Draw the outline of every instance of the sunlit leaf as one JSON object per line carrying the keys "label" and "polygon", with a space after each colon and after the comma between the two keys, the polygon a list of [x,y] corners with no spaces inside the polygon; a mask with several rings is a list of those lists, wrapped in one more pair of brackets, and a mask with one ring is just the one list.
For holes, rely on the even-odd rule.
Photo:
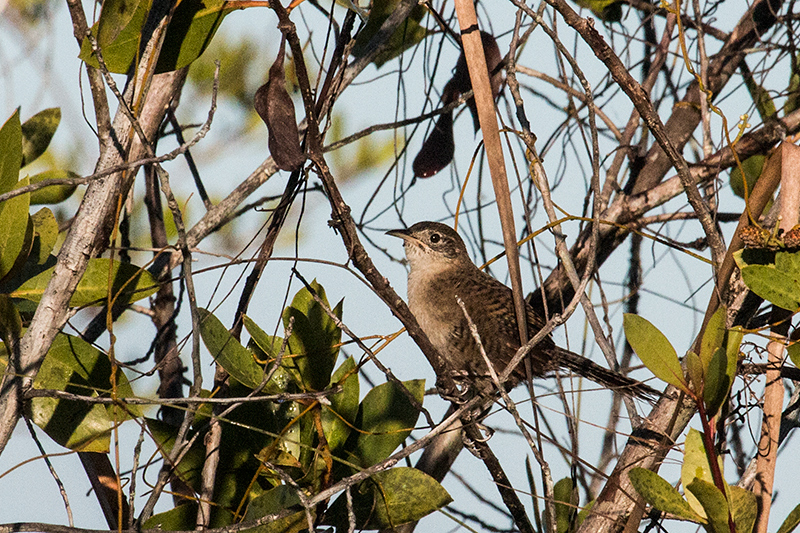
{"label": "sunlit leaf", "polygon": [[737,486],[730,486],[731,500],[731,506],[733,513],[736,533],[752,533],[758,513],[758,509],[756,497],[752,492]]}
{"label": "sunlit leaf", "polygon": [[[685,488],[696,478],[709,483],[713,483],[713,479],[707,456],[703,442],[703,434],[692,428],[688,432],[685,440],[684,459],[681,470],[681,482]],[[707,516],[701,504],[692,493],[687,491],[686,498],[692,509],[703,517]]]}
{"label": "sunlit leaf", "polygon": [[692,494],[703,508],[710,526],[715,533],[730,533],[728,503],[724,495],[714,484],[699,478],[695,478],[692,482],[686,485],[687,493]]}
{"label": "sunlit leaf", "polygon": [[[29,219],[30,193],[25,193],[0,203],[0,281],[24,264],[31,250],[33,242],[33,226]],[[18,181],[18,187],[28,186],[28,178]]]}
{"label": "sunlit leaf", "polygon": [[800,523],[800,503],[794,507],[782,524],[777,532],[778,533],[790,533],[795,530]]}
{"label": "sunlit leaf", "polygon": [[676,489],[667,481],[654,472],[640,467],[634,467],[628,474],[630,480],[637,492],[651,505],[660,511],[672,514],[690,521],[700,523],[705,523],[705,519],[696,513]]}
{"label": "sunlit leaf", "polygon": [[747,287],[760,297],[779,307],[792,311],[796,311],[800,303],[800,284],[784,273],[770,266],[756,265],[750,265],[741,269],[742,279]]}
{"label": "sunlit leaf", "polygon": [[[67,199],[73,194],[78,185],[62,184],[58,185],[53,185],[31,192],[31,204],[37,205],[46,204],[54,204],[59,203]],[[30,177],[30,183],[35,184],[46,180],[55,179],[76,179],[81,177],[77,174],[66,170],[51,170],[36,174]]]}
{"label": "sunlit leaf", "polygon": [[656,377],[688,393],[689,391],[677,353],[667,339],[657,328],[644,318],[633,314],[625,314],[623,325],[627,340],[642,362]]}
{"label": "sunlit leaf", "polygon": [[16,110],[11,116],[3,125],[0,129],[0,194],[10,191],[17,186],[18,182],[22,159],[22,134],[19,116],[19,110]]}
{"label": "sunlit leaf", "polygon": [[21,125],[23,157],[21,167],[28,165],[42,155],[47,148],[60,122],[61,116],[61,112],[60,108],[50,108],[39,112],[25,122]]}
{"label": "sunlit leaf", "polygon": [[[105,258],[94,258],[89,260],[86,270],[70,301],[70,307],[79,307],[89,305],[98,305],[106,303],[109,292],[109,285],[111,286],[110,293],[118,304],[133,302],[151,295],[157,291],[158,287],[157,283],[150,273],[130,263],[123,263]],[[48,269],[27,281],[13,292],[11,296],[38,302],[41,298],[53,274],[53,269]]]}

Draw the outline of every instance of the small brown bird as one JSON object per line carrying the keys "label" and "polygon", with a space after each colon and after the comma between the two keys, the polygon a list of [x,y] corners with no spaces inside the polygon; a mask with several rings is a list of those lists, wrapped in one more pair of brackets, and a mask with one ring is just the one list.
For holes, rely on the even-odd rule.
{"label": "small brown bird", "polygon": [[[405,251],[410,267],[408,278],[408,304],[423,331],[459,376],[465,376],[479,384],[478,390],[486,390],[489,373],[462,309],[458,304],[456,296],[462,300],[469,316],[475,325],[487,356],[499,375],[520,347],[520,343],[511,289],[476,267],[470,259],[465,244],[456,231],[444,224],[435,222],[420,222],[407,229],[392,230],[386,233],[403,239]],[[559,368],[564,368],[610,389],[629,395],[643,397],[657,397],[658,393],[649,386],[605,368],[582,356],[557,346],[549,335],[532,349],[529,356],[533,377],[540,377],[552,374]],[[528,333],[531,337],[544,326],[545,320],[526,304],[528,327]],[[519,364],[506,385],[512,387],[526,378],[524,364]]]}

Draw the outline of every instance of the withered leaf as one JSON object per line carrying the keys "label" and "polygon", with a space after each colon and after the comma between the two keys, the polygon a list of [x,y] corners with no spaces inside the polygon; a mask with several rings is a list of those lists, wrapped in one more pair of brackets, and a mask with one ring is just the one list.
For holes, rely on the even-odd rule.
{"label": "withered leaf", "polygon": [[305,156],[301,147],[293,102],[286,88],[284,64],[285,48],[285,36],[281,42],[277,58],[269,70],[269,80],[257,90],[254,97],[254,107],[268,128],[268,144],[270,152],[278,168],[287,171],[293,171],[299,169],[305,161]]}
{"label": "withered leaf", "polygon": [[433,129],[423,144],[413,163],[412,167],[415,177],[424,178],[431,177],[440,171],[452,161],[454,153],[453,126],[453,112],[449,111],[441,115]]}

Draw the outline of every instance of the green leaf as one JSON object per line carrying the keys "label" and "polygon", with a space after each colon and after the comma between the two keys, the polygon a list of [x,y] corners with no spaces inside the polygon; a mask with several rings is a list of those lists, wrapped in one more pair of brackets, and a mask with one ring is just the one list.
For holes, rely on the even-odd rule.
{"label": "green leaf", "polygon": [[669,513],[681,518],[694,522],[702,524],[706,522],[704,518],[696,513],[687,502],[671,484],[654,472],[640,467],[634,467],[628,474],[630,481],[639,494],[651,505],[662,512]]}
{"label": "green leaf", "polygon": [[228,330],[210,311],[200,308],[198,312],[200,321],[200,330],[203,341],[214,360],[218,363],[235,379],[250,389],[256,389],[262,382],[264,375],[264,370],[255,360],[253,354],[244,347],[232,336]]}
{"label": "green leaf", "polygon": [[789,514],[780,527],[777,533],[790,533],[795,530],[800,523],[800,504],[798,504]]}
{"label": "green leaf", "polygon": [[[765,155],[754,155],[742,161],[741,165],[744,170],[744,175],[746,178],[748,195],[752,190],[757,180],[760,176],[766,159]],[[730,182],[733,192],[741,198],[745,197],[744,191],[745,189],[745,181],[742,177],[742,173],[737,165],[731,172],[730,178]]]}
{"label": "green leaf", "polygon": [[[289,346],[292,354],[291,363],[301,380],[300,386],[305,390],[323,390],[329,383],[338,354],[341,337],[341,331],[307,289],[303,287],[295,296],[291,305],[284,310],[283,321],[286,328],[292,331],[289,341]],[[324,288],[314,280],[310,286],[328,309],[329,307]],[[331,311],[341,319],[343,300]],[[293,326],[289,325],[293,319]]]}
{"label": "green leaf", "polygon": [[202,54],[211,42],[214,35],[226,15],[241,7],[231,8],[229,3],[224,0],[184,0],[177,7],[168,28],[156,68],[157,74],[180,69],[190,64]]}
{"label": "green leaf", "polygon": [[725,305],[720,305],[711,317],[706,326],[701,343],[701,347],[699,355],[703,365],[704,374],[707,371],[709,363],[717,350],[722,347],[726,333],[725,323],[727,311]]}
{"label": "green leaf", "polygon": [[568,533],[570,530],[571,517],[577,510],[578,501],[574,501],[573,483],[571,478],[564,478],[555,483],[554,488],[554,493],[557,533]]}
{"label": "green leaf", "polygon": [[[29,220],[29,209],[30,193],[25,193],[0,203],[0,280],[2,280],[17,267],[22,266],[29,255],[33,241],[33,227]],[[28,179],[26,178],[18,182],[18,188],[28,185]]]}
{"label": "green leaf", "polygon": [[743,77],[745,85],[762,120],[767,121],[776,115],[776,107],[768,91],[756,82],[748,69]]}
{"label": "green leaf", "polygon": [[686,355],[684,361],[685,362],[689,379],[693,389],[698,396],[702,396],[705,385],[705,371],[699,356],[690,350]]}
{"label": "green leaf", "polygon": [[642,362],[656,377],[690,394],[680,362],[674,348],[663,334],[647,320],[637,315],[625,313],[623,325],[627,340]]}
{"label": "green leaf", "polygon": [[0,339],[4,344],[6,349],[14,342],[18,340],[22,337],[22,321],[19,312],[14,306],[10,298],[3,294],[0,294]]}
{"label": "green leaf", "polygon": [[728,373],[729,364],[727,358],[727,351],[720,347],[715,352],[709,364],[706,379],[703,398],[706,405],[707,415],[712,418],[717,412],[727,398],[732,385],[732,380]]}
{"label": "green leaf", "polygon": [[800,342],[794,342],[787,347],[787,351],[790,358],[792,362],[795,366],[800,368]]}
{"label": "green leaf", "polygon": [[22,134],[19,116],[19,110],[16,110],[0,129],[0,194],[10,191],[17,185],[22,161]]}
{"label": "green leaf", "polygon": [[[30,193],[31,197],[31,204],[38,205],[59,203],[67,199],[73,194],[78,185],[68,185],[62,184],[48,186]],[[65,170],[50,170],[36,174],[30,178],[31,185],[33,184],[52,179],[77,179],[81,177],[73,172]]]}
{"label": "green leaf", "polygon": [[51,210],[47,208],[42,208],[30,217],[31,221],[33,225],[34,239],[33,247],[29,258],[35,261],[36,265],[43,265],[48,261],[55,246],[58,237],[59,229],[58,224]]}
{"label": "green leaf", "polygon": [[[396,383],[388,382],[372,388],[360,404],[356,425],[361,431],[354,433],[355,441],[352,446],[347,446],[344,451],[353,456],[348,458],[365,468],[384,460],[408,437],[418,419],[419,413]],[[424,390],[424,379],[402,382],[420,404],[423,400]]]}
{"label": "green leaf", "polygon": [[[143,524],[143,529],[159,529],[163,531],[180,531],[193,530],[196,525],[197,513],[198,509],[196,504],[192,503],[183,503],[174,508],[164,512],[155,514]],[[218,528],[228,526],[234,523],[233,513],[217,506],[212,506],[212,518],[209,524],[210,528]]]}
{"label": "green leaf", "polygon": [[770,266],[756,265],[750,265],[741,269],[742,279],[747,287],[760,297],[779,307],[792,311],[797,310],[800,299],[800,285],[788,275]]}
{"label": "green leaf", "polygon": [[730,486],[731,500],[731,506],[733,513],[736,533],[752,533],[756,521],[758,510],[756,497],[752,492],[737,486]]}
{"label": "green leaf", "polygon": [[286,485],[278,485],[250,501],[242,522],[252,521],[267,515],[279,512],[292,507],[299,507],[298,512],[276,521],[271,521],[264,525],[243,530],[244,531],[262,533],[298,533],[307,528],[306,514],[302,509],[300,500],[297,494],[297,489]]}
{"label": "green leaf", "polygon": [[[283,345],[283,338],[268,335],[250,318],[244,315],[243,323],[251,337],[247,348],[260,359],[266,362],[265,369],[270,371]],[[299,376],[293,374],[289,367],[292,366],[290,362],[291,355],[286,347],[284,355],[287,360],[283,360],[281,366],[274,371],[270,380],[263,389],[266,394],[277,394],[289,391],[290,386],[299,381]]]}
{"label": "green leaf", "polygon": [[[94,258],[89,260],[86,270],[70,301],[70,307],[80,307],[90,305],[101,305],[106,303],[109,292],[109,282],[111,286],[110,292],[116,303],[121,304],[129,303],[150,296],[159,289],[156,281],[149,272],[129,263],[123,263],[105,258]],[[39,302],[54,272],[54,267],[41,273],[27,281],[10,294],[14,297]]]}
{"label": "green leaf", "polygon": [[[687,487],[695,478],[713,484],[713,479],[706,451],[703,442],[703,434],[692,428],[688,432],[685,442],[684,459],[681,470],[681,481],[684,487]],[[701,504],[692,493],[687,491],[686,498],[692,509],[704,518],[707,516]]]}
{"label": "green leaf", "polygon": [[341,383],[343,391],[328,397],[330,405],[322,404],[321,420],[324,434],[331,452],[335,452],[344,444],[351,433],[351,429],[356,420],[359,403],[359,382],[356,364],[353,357],[348,357],[334,373],[331,379],[330,388]]}
{"label": "green leaf", "polygon": [[[150,8],[151,0],[105,0],[102,6],[99,21],[92,28],[92,32],[95,36],[107,68],[113,73],[126,74],[130,68],[138,52],[142,29]],[[94,53],[89,39],[85,38],[82,43],[79,58],[94,67],[99,67],[99,63]]]}
{"label": "green leaf", "polygon": [[780,251],[775,254],[775,268],[790,277],[796,282],[800,281],[800,252],[788,252]]}
{"label": "green leaf", "polygon": [[[386,529],[418,520],[453,501],[449,494],[436,480],[417,469],[408,467],[397,467],[375,474],[352,490],[353,504],[357,529]],[[345,496],[343,493],[332,505],[322,523],[337,526],[339,531],[347,531],[347,513]]]}
{"label": "green leaf", "polygon": [[[110,432],[115,423],[141,414],[141,407],[128,405],[127,410],[119,407],[42,397],[31,399],[31,417],[54,441],[70,449],[84,451],[105,452],[109,450]],[[111,378],[112,372],[108,356],[80,338],[62,334],[58,334],[43,361],[34,384],[34,388],[60,390],[86,396],[97,396],[110,397],[112,388]],[[117,397],[122,398],[134,396],[128,380],[119,368],[115,373]]]}
{"label": "green leaf", "polygon": [[21,126],[23,158],[20,166],[23,167],[29,164],[42,155],[49,145],[56,130],[60,122],[61,116],[60,108],[50,108],[41,111],[29,119]]}
{"label": "green leaf", "polygon": [[[374,62],[378,67],[398,56],[404,51],[422,41],[428,34],[428,30],[419,24],[427,11],[421,6],[414,7],[405,22],[400,24],[393,34],[386,42],[386,49],[377,55]],[[387,18],[392,14],[399,4],[399,0],[374,0],[367,23],[359,33],[353,51],[354,57],[361,57],[368,51],[367,47],[371,39],[376,35]]]}
{"label": "green leaf", "polygon": [[577,4],[583,7],[588,8],[599,18],[605,22],[619,22],[622,17],[622,9],[620,0],[576,0]]}
{"label": "green leaf", "polygon": [[728,503],[724,495],[714,484],[699,478],[696,478],[686,486],[687,492],[692,494],[697,500],[704,510],[708,518],[708,522],[711,528],[714,533],[730,533],[729,523],[728,519],[729,515]]}

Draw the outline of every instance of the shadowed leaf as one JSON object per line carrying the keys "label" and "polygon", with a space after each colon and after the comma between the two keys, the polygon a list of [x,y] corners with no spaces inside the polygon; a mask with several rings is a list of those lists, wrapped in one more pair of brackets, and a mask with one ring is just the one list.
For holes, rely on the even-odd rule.
{"label": "shadowed leaf", "polygon": [[412,166],[415,177],[426,178],[433,176],[444,168],[452,161],[454,153],[453,126],[453,113],[451,111],[442,114],[437,121],[435,126],[423,144],[419,152],[415,158]]}
{"label": "shadowed leaf", "polygon": [[60,108],[50,108],[39,112],[22,124],[21,129],[23,137],[22,140],[23,156],[21,167],[28,165],[44,153],[48,146],[60,122],[61,116]]}

